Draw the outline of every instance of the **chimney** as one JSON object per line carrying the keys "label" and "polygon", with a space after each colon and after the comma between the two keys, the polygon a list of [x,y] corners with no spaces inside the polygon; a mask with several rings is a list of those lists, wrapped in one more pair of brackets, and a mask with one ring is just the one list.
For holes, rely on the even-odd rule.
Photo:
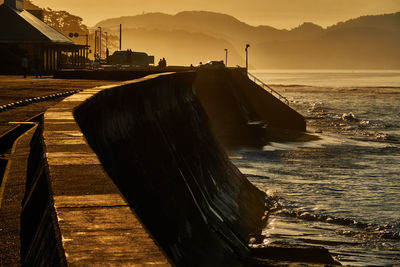
{"label": "chimney", "polygon": [[5,0],[4,3],[10,7],[14,8],[15,9],[20,11],[24,10],[24,4],[23,0]]}

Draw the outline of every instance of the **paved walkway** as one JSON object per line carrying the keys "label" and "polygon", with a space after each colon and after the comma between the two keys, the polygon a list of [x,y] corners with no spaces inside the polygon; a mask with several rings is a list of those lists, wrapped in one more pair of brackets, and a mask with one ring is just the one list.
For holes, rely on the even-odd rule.
{"label": "paved walkway", "polygon": [[168,260],[155,241],[143,226],[103,169],[97,157],[87,144],[73,117],[72,112],[75,107],[83,101],[107,87],[102,87],[88,90],[71,96],[48,110],[45,114],[44,125],[44,134],[51,185],[53,192],[54,204],[62,237],[62,241],[68,264],[73,265],[118,265],[122,266],[145,265],[170,266]]}

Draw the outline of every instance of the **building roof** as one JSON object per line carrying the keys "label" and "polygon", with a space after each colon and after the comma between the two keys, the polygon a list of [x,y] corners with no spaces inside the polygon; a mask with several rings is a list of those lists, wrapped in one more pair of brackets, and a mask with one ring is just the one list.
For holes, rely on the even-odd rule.
{"label": "building roof", "polygon": [[4,4],[0,6],[0,43],[23,43],[30,44],[34,43],[41,44],[53,44],[74,45],[74,42],[33,15],[25,10],[19,11]]}

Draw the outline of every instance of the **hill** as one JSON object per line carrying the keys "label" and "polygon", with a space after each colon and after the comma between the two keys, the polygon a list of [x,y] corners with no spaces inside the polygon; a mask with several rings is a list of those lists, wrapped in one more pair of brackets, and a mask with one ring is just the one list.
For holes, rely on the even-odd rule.
{"label": "hill", "polygon": [[370,16],[364,16],[354,19],[349,20],[345,22],[340,22],[334,25],[327,28],[327,30],[335,30],[347,28],[364,27],[375,28],[390,31],[396,32],[400,32],[400,12],[396,12],[398,13],[380,15]]}
{"label": "hill", "polygon": [[137,50],[149,51],[157,55],[165,55],[172,64],[188,64],[211,59],[224,59],[225,54],[224,47],[229,49],[230,65],[244,65],[244,47],[248,42],[251,46],[249,50],[250,65],[254,68],[360,68],[364,69],[381,68],[400,68],[400,12],[396,13],[361,17],[338,23],[325,29],[318,25],[308,22],[290,30],[281,30],[268,26],[251,26],[229,15],[203,11],[187,11],[172,15],[160,13],[150,13],[134,16],[108,19],[98,23],[95,27],[100,26],[112,32],[116,33],[121,22],[123,24],[124,46]]}

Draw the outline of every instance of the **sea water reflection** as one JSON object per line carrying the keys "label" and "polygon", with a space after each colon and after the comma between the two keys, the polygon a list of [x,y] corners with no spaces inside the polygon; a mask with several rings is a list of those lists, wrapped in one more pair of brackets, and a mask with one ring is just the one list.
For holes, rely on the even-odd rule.
{"label": "sea water reflection", "polygon": [[[400,264],[400,118],[398,108],[400,104],[400,74],[396,80],[399,87],[375,87],[287,86],[283,85],[274,87],[291,100],[291,105],[307,118],[309,132],[315,132],[322,139],[306,143],[270,143],[261,150],[248,149],[244,148],[233,152],[237,155],[233,160],[243,173],[247,174],[251,181],[277,199],[281,207],[270,219],[270,223],[264,230],[266,242],[323,245],[342,263],[357,266],[372,265],[387,265]],[[357,74],[354,83],[359,82],[363,75]],[[352,113],[350,120],[342,115]],[[323,75],[319,73],[319,79],[323,79]],[[315,81],[316,73],[311,80]]]}

